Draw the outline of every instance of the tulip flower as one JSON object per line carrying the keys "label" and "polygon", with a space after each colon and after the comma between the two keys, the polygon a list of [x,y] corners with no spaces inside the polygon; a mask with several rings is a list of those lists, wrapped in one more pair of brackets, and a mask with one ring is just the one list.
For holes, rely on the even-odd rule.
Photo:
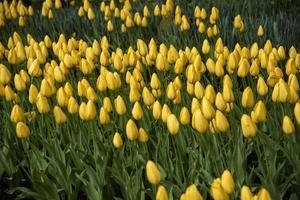
{"label": "tulip flower", "polygon": [[25,123],[21,122],[18,122],[16,126],[16,133],[18,138],[25,139],[29,137],[30,133],[30,131],[28,127]]}
{"label": "tulip flower", "polygon": [[188,187],[187,188],[185,193],[185,197],[187,200],[191,199],[192,200],[203,200],[203,198],[201,194],[198,190],[195,184],[193,184]]}
{"label": "tulip flower", "polygon": [[282,129],[285,134],[289,135],[294,133],[295,132],[295,128],[293,123],[291,119],[287,116],[284,116],[282,124]]}
{"label": "tulip flower", "polygon": [[243,135],[247,138],[249,137],[253,137],[257,135],[256,134],[257,129],[256,125],[253,121],[249,115],[243,114],[241,118],[241,122],[242,130]]}
{"label": "tulip flower", "polygon": [[167,127],[170,134],[173,135],[177,134],[179,130],[179,123],[175,115],[173,114],[169,114],[167,118]]}
{"label": "tulip flower", "polygon": [[147,179],[151,184],[156,185],[160,182],[160,178],[161,178],[160,172],[156,165],[153,161],[149,160],[148,159],[146,166],[146,173]]}
{"label": "tulip flower", "polygon": [[253,195],[249,187],[245,185],[241,188],[240,196],[241,200],[252,200]]}
{"label": "tulip flower", "polygon": [[15,104],[11,112],[10,118],[12,122],[17,123],[23,120],[24,116],[24,114],[22,108],[17,104]]}
{"label": "tulip flower", "polygon": [[126,125],[126,134],[128,139],[132,141],[137,139],[139,134],[138,129],[135,123],[131,118],[130,121],[129,119]]}
{"label": "tulip flower", "polygon": [[143,143],[147,142],[149,139],[149,137],[146,131],[142,128],[141,129],[140,127],[139,132],[138,140]]}
{"label": "tulip flower", "polygon": [[227,194],[230,194],[234,192],[235,185],[234,182],[232,175],[230,172],[231,171],[225,170],[222,175],[221,178],[221,183],[222,187]]}
{"label": "tulip flower", "polygon": [[254,95],[251,88],[248,86],[244,91],[242,95],[242,106],[245,108],[249,108],[253,106],[254,102]]}

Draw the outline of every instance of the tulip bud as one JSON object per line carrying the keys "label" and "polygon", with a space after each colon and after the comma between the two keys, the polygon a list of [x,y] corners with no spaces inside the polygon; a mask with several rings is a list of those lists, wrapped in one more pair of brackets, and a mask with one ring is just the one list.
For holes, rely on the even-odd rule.
{"label": "tulip bud", "polygon": [[142,128],[139,129],[139,133],[138,140],[143,143],[144,143],[148,141],[149,137],[145,130]]}
{"label": "tulip bud", "polygon": [[201,105],[201,110],[203,114],[204,117],[208,120],[212,119],[215,115],[215,111],[212,105],[205,96],[202,100]]}
{"label": "tulip bud", "polygon": [[282,129],[285,134],[289,135],[294,133],[295,132],[295,128],[293,123],[291,119],[287,116],[284,116],[282,124]]}
{"label": "tulip bud", "polygon": [[117,131],[114,135],[113,140],[113,144],[115,148],[121,148],[123,145],[123,141],[121,136]]}
{"label": "tulip bud", "polygon": [[241,189],[241,191],[240,196],[241,200],[252,200],[253,195],[249,187],[244,185]]}
{"label": "tulip bud", "polygon": [[55,120],[57,124],[62,124],[66,122],[67,120],[67,118],[65,114],[61,109],[59,106],[55,106],[53,110],[53,115],[54,113]]}
{"label": "tulip bud", "polygon": [[253,137],[257,135],[256,134],[257,129],[256,125],[251,118],[251,117],[245,114],[243,114],[241,118],[241,122],[242,130],[243,135],[247,138],[249,137]]}
{"label": "tulip bud", "polygon": [[161,185],[158,187],[158,189],[156,195],[156,200],[166,200],[170,199],[168,197],[168,193],[165,187]]}
{"label": "tulip bud", "polygon": [[227,119],[223,113],[221,111],[217,110],[216,113],[216,118],[215,116],[216,122],[216,127],[219,131],[224,132],[228,131],[229,129],[229,123]]}
{"label": "tulip bud", "polygon": [[10,118],[12,122],[16,123],[22,121],[24,117],[23,111],[21,107],[17,104],[15,104],[11,112]]}
{"label": "tulip bud", "polygon": [[175,89],[172,82],[170,82],[167,87],[167,92],[166,90],[167,96],[170,100],[172,100],[176,97],[175,94],[176,96]]}
{"label": "tulip bud", "polygon": [[103,102],[103,107],[105,108],[107,112],[111,112],[112,110],[112,104],[109,97],[104,97]]}
{"label": "tulip bud", "polygon": [[195,84],[194,88],[194,92],[195,96],[199,99],[203,99],[202,98],[204,95],[204,89],[202,85],[198,80]]}
{"label": "tulip bud", "polygon": [[184,106],[181,110],[180,115],[180,123],[184,125],[188,125],[190,122],[190,114],[187,108],[185,107]]}
{"label": "tulip bud", "polygon": [[16,126],[16,133],[18,138],[25,139],[29,137],[30,133],[30,131],[28,127],[25,123],[21,122],[18,122]]}
{"label": "tulip bud", "polygon": [[239,77],[243,78],[247,76],[250,70],[250,65],[247,59],[243,58],[240,62],[239,67],[237,73]]}
{"label": "tulip bud", "polygon": [[161,103],[160,105],[159,101],[155,101],[153,105],[153,109],[152,112],[154,119],[158,120],[159,119],[161,118],[162,110]]}
{"label": "tulip bud", "polygon": [[271,200],[272,199],[271,196],[268,191],[264,188],[262,188],[258,193],[258,199],[261,200]]}
{"label": "tulip bud", "polygon": [[226,103],[222,94],[223,93],[218,92],[216,96],[215,105],[217,108],[218,109],[221,111],[225,111],[227,106],[226,107]]}
{"label": "tulip bud", "polygon": [[110,121],[110,117],[107,111],[104,107],[101,107],[99,115],[100,123],[104,125],[109,123]]}
{"label": "tulip bud", "polygon": [[245,108],[249,108],[253,106],[254,102],[254,95],[251,88],[248,86],[244,91],[242,95],[242,106]]}
{"label": "tulip bud", "polygon": [[264,31],[262,25],[260,25],[257,31],[257,35],[260,37],[264,35]]}
{"label": "tulip bud", "polygon": [[230,172],[231,171],[225,170],[222,175],[221,178],[221,183],[222,187],[227,194],[230,194],[234,192],[235,185],[234,182],[232,175]]}
{"label": "tulip bud", "polygon": [[151,81],[150,86],[151,84],[152,89],[160,89],[161,88],[161,84],[159,79],[156,73],[153,73],[151,77]]}
{"label": "tulip bud", "polygon": [[261,96],[263,96],[267,94],[268,92],[268,87],[263,78],[260,76],[257,82],[257,93]]}
{"label": "tulip bud", "polygon": [[141,106],[139,102],[138,101],[136,102],[135,103],[132,110],[132,115],[134,119],[139,120],[143,117],[143,111]]}
{"label": "tulip bud", "polygon": [[201,194],[198,190],[195,184],[193,184],[188,187],[187,188],[185,194],[185,196],[186,200],[203,200],[203,198]]}
{"label": "tulip bud", "polygon": [[144,87],[142,92],[143,102],[146,104],[144,105],[151,106],[155,101],[155,99],[151,92],[149,91],[147,87]]}
{"label": "tulip bud", "polygon": [[149,160],[148,159],[146,166],[146,173],[147,179],[151,184],[155,185],[159,183],[160,181],[160,172],[156,165],[153,161]]}
{"label": "tulip bud", "polygon": [[148,51],[147,45],[146,44],[143,40],[139,39],[137,41],[137,48],[141,56],[143,56],[143,57],[147,55]]}
{"label": "tulip bud", "polygon": [[214,179],[211,185],[210,190],[210,194],[213,199],[218,200],[229,200],[229,196],[228,195],[224,190],[221,184],[221,180],[218,178],[219,179]]}
{"label": "tulip bud", "polygon": [[89,8],[88,11],[88,19],[90,20],[94,20],[95,19],[95,15],[93,10],[91,9],[93,8]]}
{"label": "tulip bud", "polygon": [[39,112],[43,114],[47,113],[49,112],[50,108],[48,101],[46,97],[40,94],[39,94],[37,98],[37,100],[36,104]]}
{"label": "tulip bud", "polygon": [[202,53],[206,55],[207,54],[210,52],[210,47],[209,43],[207,39],[206,38],[203,42],[202,47]]}
{"label": "tulip bud", "polygon": [[178,133],[179,129],[179,123],[175,115],[174,114],[170,114],[167,118],[167,126],[168,130],[172,136],[173,135],[174,135]]}
{"label": "tulip bud", "polygon": [[125,103],[123,99],[119,94],[118,97],[114,100],[115,108],[116,112],[120,115],[124,115],[127,111]]}
{"label": "tulip bud", "polygon": [[207,120],[203,115],[200,109],[198,109],[193,113],[192,120],[192,127],[196,129],[199,133],[205,133],[208,129],[209,125]]}
{"label": "tulip bud", "polygon": [[91,120],[95,119],[97,114],[96,107],[95,103],[93,101],[89,100],[86,106],[86,118],[87,120]]}
{"label": "tulip bud", "polygon": [[74,114],[78,112],[79,106],[75,98],[71,96],[68,101],[68,106],[67,104],[68,111],[69,113]]}
{"label": "tulip bud", "polygon": [[126,134],[128,139],[132,141],[137,139],[139,134],[138,129],[135,123],[131,118],[130,120],[128,120],[126,127]]}
{"label": "tulip bud", "polygon": [[87,111],[86,107],[87,107],[86,103],[82,102],[79,107],[79,115],[80,119],[85,120],[87,120],[87,112],[86,109]]}
{"label": "tulip bud", "polygon": [[263,122],[265,121],[267,116],[267,112],[265,104],[260,100],[261,101],[258,101],[254,107],[252,114],[251,112],[251,117],[254,122],[256,123]]}
{"label": "tulip bud", "polygon": [[300,102],[298,102],[297,104],[296,102],[294,109],[294,113],[296,120],[299,126],[300,124]]}
{"label": "tulip bud", "polygon": [[60,87],[57,92],[56,97],[58,105],[62,107],[66,107],[68,104],[68,98],[63,88],[61,87]]}
{"label": "tulip bud", "polygon": [[0,83],[4,85],[8,84],[9,83],[11,78],[11,74],[9,70],[8,71],[7,67],[2,64],[0,64]]}
{"label": "tulip bud", "polygon": [[286,102],[288,100],[289,94],[289,88],[286,82],[282,79],[280,79],[278,83],[277,82],[273,90],[272,94],[272,98],[273,102]]}
{"label": "tulip bud", "polygon": [[168,105],[166,104],[164,104],[162,110],[162,115],[161,113],[162,121],[165,123],[167,123],[168,116],[172,113],[171,112]]}

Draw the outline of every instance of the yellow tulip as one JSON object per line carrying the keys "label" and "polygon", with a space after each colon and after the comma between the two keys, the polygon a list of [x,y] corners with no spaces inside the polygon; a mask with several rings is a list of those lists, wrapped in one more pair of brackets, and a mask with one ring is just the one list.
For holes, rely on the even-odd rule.
{"label": "yellow tulip", "polygon": [[222,94],[223,93],[218,92],[216,96],[215,105],[217,108],[218,109],[221,111],[225,111],[227,106],[226,107],[226,103]]}
{"label": "yellow tulip", "polygon": [[207,54],[210,52],[210,47],[209,43],[207,39],[206,38],[203,42],[202,47],[202,53],[206,55]]}
{"label": "yellow tulip", "polygon": [[104,125],[110,123],[110,118],[109,114],[105,108],[103,107],[101,107],[99,114],[100,123]]}
{"label": "yellow tulip", "polygon": [[249,187],[245,185],[241,188],[240,197],[240,199],[243,200],[252,200],[253,195]]}
{"label": "yellow tulip", "polygon": [[116,99],[114,101],[115,109],[118,115],[123,115],[127,112],[126,105],[123,99],[119,94]]}
{"label": "yellow tulip", "polygon": [[246,87],[242,95],[242,106],[245,108],[249,108],[253,106],[254,102],[254,95],[251,88],[248,85],[247,89]]}
{"label": "yellow tulip", "polygon": [[203,200],[203,198],[201,194],[198,190],[195,184],[193,184],[188,187],[187,188],[185,194],[185,198],[188,200]]}
{"label": "yellow tulip", "polygon": [[204,117],[208,120],[213,119],[211,118],[215,117],[215,109],[214,109],[212,104],[208,100],[206,97],[204,97],[201,102],[201,110],[203,114]]}
{"label": "yellow tulip", "polygon": [[123,145],[123,141],[121,136],[117,131],[114,135],[113,140],[113,144],[115,148],[121,148]]}
{"label": "yellow tulip", "polygon": [[208,129],[209,125],[207,120],[203,115],[200,109],[198,109],[193,113],[192,120],[192,124],[193,128],[194,128],[200,133],[205,133]]}
{"label": "yellow tulip", "polygon": [[64,107],[66,107],[68,104],[68,98],[63,88],[61,87],[60,87],[57,92],[56,97],[57,102],[59,106]]}
{"label": "yellow tulip", "polygon": [[277,82],[273,90],[272,94],[272,98],[273,102],[286,102],[288,100],[289,96],[289,88],[287,83],[282,79],[280,79],[278,83]]}
{"label": "yellow tulip", "polygon": [[25,139],[29,137],[30,133],[30,131],[28,127],[25,123],[21,122],[18,122],[16,126],[16,133],[18,138]]}
{"label": "yellow tulip", "polygon": [[146,173],[147,179],[151,184],[155,185],[159,183],[160,181],[160,176],[161,178],[160,172],[156,165],[153,161],[149,160],[148,159],[146,166]]}
{"label": "yellow tulip", "polygon": [[265,96],[268,92],[268,87],[263,78],[260,76],[257,82],[257,93],[261,96]]}
{"label": "yellow tulip", "polygon": [[90,20],[94,20],[95,19],[95,15],[93,10],[91,9],[93,8],[89,8],[87,12],[88,12],[88,19]]}
{"label": "yellow tulip", "polygon": [[197,81],[194,86],[194,92],[195,96],[199,99],[203,99],[202,98],[204,95],[204,90],[205,92],[203,85],[198,81]]}
{"label": "yellow tulip", "polygon": [[148,141],[149,137],[146,131],[142,128],[139,129],[139,133],[138,140],[143,143],[144,143]]}
{"label": "yellow tulip", "polygon": [[267,116],[267,112],[265,104],[260,100],[261,101],[258,101],[254,107],[253,112],[251,112],[251,116],[252,120],[256,123],[263,122],[266,120]]}
{"label": "yellow tulip", "polygon": [[163,122],[166,123],[167,123],[168,116],[172,113],[171,112],[169,106],[166,104],[164,104],[162,110],[162,112],[161,117]]}
{"label": "yellow tulip", "polygon": [[73,96],[71,96],[68,101],[68,103],[67,108],[69,113],[74,114],[78,112],[79,106],[76,100]]}
{"label": "yellow tulip", "polygon": [[48,113],[50,109],[50,107],[48,102],[47,97],[46,97],[41,94],[40,94],[37,96],[37,100],[36,105],[38,109],[39,112],[43,114]]}
{"label": "yellow tulip", "polygon": [[219,131],[224,132],[228,131],[229,129],[229,123],[226,117],[221,111],[217,110],[216,113],[216,118],[215,116],[216,127]]}
{"label": "yellow tulip", "polygon": [[214,179],[211,185],[210,189],[210,193],[211,197],[215,200],[229,200],[229,196],[228,195],[224,190],[221,184],[221,180],[218,178],[219,179]]}
{"label": "yellow tulip", "polygon": [[4,85],[8,84],[9,83],[11,78],[11,74],[9,70],[8,71],[7,67],[2,64],[0,64],[0,83]]}
{"label": "yellow tulip", "polygon": [[250,70],[250,65],[247,59],[243,58],[240,62],[239,67],[237,73],[239,77],[243,78],[247,76]]}
{"label": "yellow tulip", "polygon": [[91,120],[95,119],[97,114],[96,107],[95,103],[93,101],[89,100],[86,106],[86,118],[87,120]]}
{"label": "yellow tulip", "polygon": [[234,192],[235,185],[234,182],[232,175],[230,172],[231,171],[225,170],[222,175],[221,178],[221,183],[222,187],[227,194],[230,194]]}
{"label": "yellow tulip", "polygon": [[126,125],[126,134],[128,139],[132,141],[137,139],[139,135],[138,129],[135,123],[131,118],[130,121],[129,119]]}
{"label": "yellow tulip", "polygon": [[22,121],[24,117],[24,114],[22,108],[17,104],[16,103],[12,109],[10,117],[11,121],[15,123]]}
{"label": "yellow tulip", "polygon": [[183,107],[180,112],[180,123],[184,125],[188,125],[190,122],[190,114],[187,108],[185,107]]}
{"label": "yellow tulip", "polygon": [[264,31],[262,25],[260,25],[257,31],[257,35],[260,37],[264,35]]}
{"label": "yellow tulip", "polygon": [[269,193],[265,188],[262,188],[258,193],[258,200],[271,200],[272,199],[270,194]]}
{"label": "yellow tulip", "polygon": [[86,107],[87,107],[86,103],[82,102],[79,107],[79,115],[80,119],[85,120],[87,120],[87,112],[86,109],[87,111]]}
{"label": "yellow tulip", "polygon": [[168,193],[165,187],[161,185],[158,187],[158,189],[156,195],[156,200],[166,200],[170,199],[168,197]]}
{"label": "yellow tulip", "polygon": [[167,126],[168,130],[172,136],[173,135],[174,135],[178,133],[179,129],[179,123],[175,115],[174,114],[170,114],[169,116],[168,114],[167,121]]}
{"label": "yellow tulip", "polygon": [[66,122],[67,120],[67,118],[65,114],[61,109],[59,106],[55,106],[53,110],[53,115],[54,113],[55,120],[57,124],[62,124]]}
{"label": "yellow tulip", "polygon": [[300,124],[300,102],[299,102],[295,104],[294,111],[294,115],[299,126]]}
{"label": "yellow tulip", "polygon": [[155,102],[155,98],[154,97],[147,87],[144,87],[142,92],[143,102],[146,104],[144,105],[150,106]]}
{"label": "yellow tulip", "polygon": [[23,80],[19,74],[15,74],[14,78],[14,82],[15,88],[19,91],[24,91],[26,88],[26,84],[24,80]]}
{"label": "yellow tulip", "polygon": [[285,134],[289,135],[294,133],[295,132],[295,128],[293,123],[291,119],[286,115],[287,116],[284,116],[282,124],[282,129]]}
{"label": "yellow tulip", "polygon": [[139,102],[138,101],[136,102],[135,103],[132,109],[132,115],[134,119],[139,120],[143,117],[143,111],[141,106]]}
{"label": "yellow tulip", "polygon": [[253,137],[257,135],[256,134],[257,129],[256,125],[253,121],[249,115],[243,114],[241,118],[241,122],[242,130],[243,135],[247,138],[249,137]]}
{"label": "yellow tulip", "polygon": [[154,119],[158,120],[159,119],[161,118],[162,110],[162,108],[160,103],[158,100],[154,102],[152,112]]}

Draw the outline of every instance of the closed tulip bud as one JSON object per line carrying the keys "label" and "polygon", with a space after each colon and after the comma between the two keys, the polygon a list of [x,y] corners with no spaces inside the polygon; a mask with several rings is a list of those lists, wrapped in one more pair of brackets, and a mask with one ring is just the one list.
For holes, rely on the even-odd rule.
{"label": "closed tulip bud", "polygon": [[39,92],[38,91],[38,90],[34,84],[31,84],[31,85],[29,89],[29,101],[31,104],[35,104],[37,101],[37,97]]}
{"label": "closed tulip bud", "polygon": [[123,115],[127,112],[126,105],[123,99],[119,94],[118,96],[114,101],[115,108],[116,112],[120,115]]}
{"label": "closed tulip bud", "polygon": [[87,112],[86,109],[87,111],[86,107],[87,107],[86,103],[82,102],[79,107],[79,116],[81,120],[87,120]]}
{"label": "closed tulip bud", "polygon": [[146,56],[148,52],[148,48],[146,44],[143,40],[139,39],[137,41],[137,48],[141,56],[145,57]]}
{"label": "closed tulip bud", "polygon": [[234,182],[232,175],[230,172],[231,171],[225,170],[222,175],[221,178],[221,183],[222,187],[227,194],[230,194],[234,192],[235,185]]}
{"label": "closed tulip bud", "polygon": [[185,107],[184,106],[181,110],[180,115],[180,123],[184,125],[188,125],[190,122],[190,114],[187,108]]}
{"label": "closed tulip bud", "polygon": [[289,135],[294,133],[295,132],[295,128],[293,123],[291,119],[287,116],[284,116],[282,124],[282,129],[285,134]]}
{"label": "closed tulip bud", "polygon": [[175,88],[174,87],[172,82],[170,82],[167,87],[167,92],[166,90],[167,96],[170,100],[173,100],[176,96]]}
{"label": "closed tulip bud", "polygon": [[110,118],[109,114],[104,107],[101,107],[99,115],[100,123],[104,125],[110,123]]}
{"label": "closed tulip bud", "polygon": [[107,30],[110,32],[112,32],[114,28],[114,26],[112,22],[111,21],[110,19],[107,24]]}
{"label": "closed tulip bud", "polygon": [[40,93],[44,96],[48,97],[52,95],[52,89],[50,84],[48,80],[44,79],[43,79],[41,83],[40,89]]}
{"label": "closed tulip bud", "polygon": [[74,114],[78,112],[79,106],[75,98],[71,96],[68,101],[68,103],[67,108],[69,113]]}
{"label": "closed tulip bud", "polygon": [[40,64],[38,59],[35,59],[31,64],[28,70],[29,75],[33,77],[39,76],[41,73]]}
{"label": "closed tulip bud", "polygon": [[166,123],[167,123],[168,116],[172,113],[171,112],[169,106],[166,104],[164,104],[162,110],[162,112],[161,117],[163,122]]}
{"label": "closed tulip bud", "polygon": [[243,58],[240,62],[239,67],[237,73],[239,77],[243,78],[247,76],[250,70],[250,65],[247,59]]}
{"label": "closed tulip bud", "polygon": [[299,83],[296,75],[292,74],[290,75],[289,76],[288,80],[288,84],[291,88],[292,87],[297,91],[299,91]]}
{"label": "closed tulip bud", "polygon": [[39,94],[37,98],[37,100],[36,104],[39,112],[43,114],[47,113],[49,112],[50,108],[48,101],[46,97],[40,94]]}
{"label": "closed tulip bud", "polygon": [[115,148],[122,148],[123,144],[123,141],[121,136],[117,131],[114,135],[113,140],[113,144]]}
{"label": "closed tulip bud", "polygon": [[251,112],[251,117],[254,122],[257,123],[264,122],[266,120],[267,116],[267,112],[265,104],[260,100],[261,101],[258,101],[254,107],[252,114]]}
{"label": "closed tulip bud", "polygon": [[206,55],[207,54],[210,52],[210,47],[209,43],[207,39],[206,38],[203,42],[202,47],[202,53]]}
{"label": "closed tulip bud", "polygon": [[242,106],[245,108],[249,108],[253,106],[254,104],[254,95],[251,88],[248,86],[244,91],[242,95]]}
{"label": "closed tulip bud", "polygon": [[280,79],[278,83],[277,82],[273,90],[272,94],[272,98],[273,102],[286,102],[288,100],[289,96],[289,88],[287,83],[282,79]]}
{"label": "closed tulip bud", "polygon": [[106,79],[104,75],[100,74],[98,78],[97,77],[96,86],[99,91],[105,91],[107,88],[107,84]]}
{"label": "closed tulip bud", "polygon": [[89,8],[87,12],[88,12],[88,19],[90,20],[94,20],[95,19],[95,15],[93,10],[91,9],[93,8]]}
{"label": "closed tulip bud", "polygon": [[15,88],[19,91],[24,91],[26,88],[26,84],[24,80],[23,80],[19,74],[16,74],[14,78],[14,82]]}
{"label": "closed tulip bud", "polygon": [[257,91],[258,95],[263,96],[265,96],[268,92],[268,87],[263,78],[260,76],[257,82]]}
{"label": "closed tulip bud", "polygon": [[18,138],[25,139],[29,137],[30,133],[30,131],[28,127],[25,123],[21,122],[18,122],[16,126],[16,133]]}
{"label": "closed tulip bud", "polygon": [[152,112],[154,119],[158,120],[159,119],[161,118],[162,110],[161,103],[160,105],[159,101],[155,101],[153,105],[153,109]]}
{"label": "closed tulip bud", "polygon": [[229,123],[227,119],[223,113],[221,111],[217,110],[216,113],[216,118],[215,116],[216,127],[219,131],[224,132],[228,131],[229,129]]}
{"label": "closed tulip bud", "polygon": [[264,31],[262,25],[260,25],[257,31],[257,35],[260,37],[264,35]]}
{"label": "closed tulip bud", "polygon": [[252,200],[253,195],[249,187],[244,185],[241,189],[240,198],[242,200]]}
{"label": "closed tulip bud", "polygon": [[172,136],[173,135],[174,135],[178,133],[179,129],[179,123],[175,115],[174,114],[170,114],[167,118],[167,126],[168,130]]}
{"label": "closed tulip bud", "polygon": [[251,58],[256,58],[258,54],[258,45],[256,41],[255,43],[253,43],[250,49],[250,52]]}
{"label": "closed tulip bud", "polygon": [[211,104],[214,104],[216,96],[216,94],[214,88],[210,83],[209,85],[207,85],[205,89],[204,96]]}
{"label": "closed tulip bud", "polygon": [[139,135],[138,129],[136,124],[135,123],[131,118],[130,121],[129,119],[126,125],[126,134],[128,139],[132,141],[137,139]]}
{"label": "closed tulip bud", "polygon": [[161,185],[158,187],[158,189],[156,195],[156,200],[166,200],[170,199],[168,197],[168,193],[165,187]]}
{"label": "closed tulip bud", "polygon": [[258,199],[261,200],[272,200],[271,196],[268,191],[264,188],[262,188],[258,193]]}
{"label": "closed tulip bud", "polygon": [[294,113],[296,120],[299,126],[300,124],[300,102],[298,102],[297,104],[296,102],[294,109]]}
{"label": "closed tulip bud", "polygon": [[226,103],[223,96],[219,91],[216,96],[215,105],[217,108],[218,109],[221,111],[225,111],[227,106],[226,107]]}
{"label": "closed tulip bud", "polygon": [[151,184],[155,185],[159,183],[160,181],[160,172],[156,165],[153,161],[149,160],[148,159],[146,166],[146,173],[147,179]]}
{"label": "closed tulip bud", "polygon": [[146,131],[142,128],[139,129],[139,133],[138,140],[143,143],[144,143],[148,141],[149,137]]}
{"label": "closed tulip bud", "polygon": [[236,57],[235,57],[233,53],[231,53],[228,58],[227,65],[230,70],[234,71],[236,69],[237,65]]}
{"label": "closed tulip bud", "polygon": [[4,90],[6,102],[7,101],[9,102],[17,99],[15,99],[15,94],[11,88],[12,87],[10,87],[7,85],[6,85]]}
{"label": "closed tulip bud", "polygon": [[61,87],[60,87],[57,92],[56,97],[57,102],[59,106],[64,107],[66,107],[68,104],[68,98],[63,88]]}
{"label": "closed tulip bud", "polygon": [[11,78],[11,74],[9,70],[2,64],[0,64],[0,83],[4,85],[8,84],[9,83]]}
{"label": "closed tulip bud", "polygon": [[139,120],[143,117],[143,111],[141,106],[139,102],[138,101],[136,102],[135,103],[132,109],[132,115],[134,119]]}
{"label": "closed tulip bud", "polygon": [[57,124],[62,124],[66,122],[67,120],[67,118],[65,114],[61,109],[59,106],[55,106],[53,110],[53,115],[54,113],[55,120]]}
{"label": "closed tulip bud", "polygon": [[210,194],[213,199],[218,200],[229,200],[229,196],[228,195],[224,190],[221,184],[221,180],[218,178],[219,179],[214,179],[211,185],[210,190]]}
{"label": "closed tulip bud", "polygon": [[92,87],[88,87],[86,96],[88,100],[90,100],[94,102],[96,102],[98,98],[98,97],[93,88]]}
{"label": "closed tulip bud", "polygon": [[155,99],[153,95],[148,89],[147,87],[144,87],[142,92],[143,102],[146,104],[144,105],[151,106],[155,101]]}
{"label": "closed tulip bud", "polygon": [[192,124],[193,128],[197,130],[200,133],[204,133],[208,130],[209,124],[207,120],[202,113],[200,109],[198,109],[193,113],[192,120]]}
{"label": "closed tulip bud", "polygon": [[212,119],[215,115],[215,111],[212,104],[210,103],[206,97],[205,96],[202,100],[201,105],[201,109],[204,117],[208,120]]}
{"label": "closed tulip bud", "polygon": [[77,13],[79,17],[85,16],[84,15],[84,9],[81,5],[79,9],[78,8],[78,13]]}
{"label": "closed tulip bud", "polygon": [[185,194],[185,196],[186,200],[203,200],[203,198],[201,194],[198,190],[195,184],[193,184],[188,187],[187,188]]}
{"label": "closed tulip bud", "polygon": [[109,97],[104,97],[103,102],[103,107],[105,108],[107,112],[111,112],[112,110],[112,104]]}
{"label": "closed tulip bud", "polygon": [[10,118],[12,122],[16,123],[22,121],[24,117],[24,114],[22,108],[17,104],[15,104],[11,112]]}
{"label": "closed tulip bud", "polygon": [[200,82],[198,80],[195,84],[194,88],[194,92],[195,96],[199,99],[203,99],[202,98],[204,95],[204,88]]}
{"label": "closed tulip bud", "polygon": [[243,135],[247,138],[249,137],[253,137],[256,136],[257,129],[256,125],[253,121],[249,115],[243,114],[241,118],[241,122],[242,130]]}
{"label": "closed tulip bud", "polygon": [[87,115],[86,114],[87,119],[86,117],[87,120],[91,120],[95,119],[97,114],[96,107],[95,103],[93,101],[89,100],[86,107],[86,111]]}

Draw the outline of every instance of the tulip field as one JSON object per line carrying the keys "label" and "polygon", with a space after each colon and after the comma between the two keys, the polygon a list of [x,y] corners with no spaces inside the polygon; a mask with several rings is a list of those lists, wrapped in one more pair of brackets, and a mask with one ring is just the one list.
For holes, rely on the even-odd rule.
{"label": "tulip field", "polygon": [[5,0],[0,3],[0,199],[28,199],[47,200],[72,199],[113,200],[228,200],[232,199],[251,200],[300,200],[300,23],[300,14],[296,3],[283,9],[281,1],[193,0],[99,0],[35,0],[29,1]]}

